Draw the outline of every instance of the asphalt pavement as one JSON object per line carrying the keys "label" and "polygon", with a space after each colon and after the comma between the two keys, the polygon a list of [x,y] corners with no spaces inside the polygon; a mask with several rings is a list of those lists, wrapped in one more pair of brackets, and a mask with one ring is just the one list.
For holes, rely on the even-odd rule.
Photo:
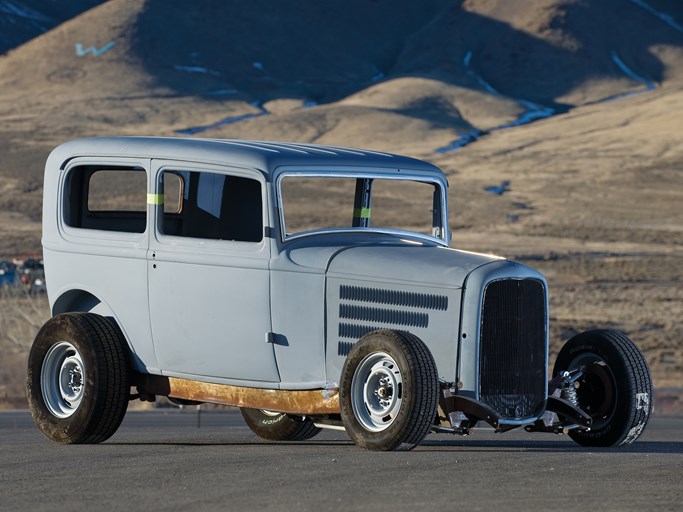
{"label": "asphalt pavement", "polygon": [[57,446],[42,436],[26,411],[0,411],[0,511],[163,511],[217,510],[226,511],[389,510],[393,511],[452,510],[463,511],[516,510],[683,511],[683,417],[654,417],[642,437],[629,447],[606,449],[583,449],[564,436],[514,431],[499,435],[488,429],[478,429],[466,438],[434,433],[412,452],[388,453],[365,452],[352,444],[344,432],[325,431],[310,441],[299,443],[274,443],[262,441],[249,431],[237,410],[198,413],[196,408],[128,412],[119,431],[103,445]]}

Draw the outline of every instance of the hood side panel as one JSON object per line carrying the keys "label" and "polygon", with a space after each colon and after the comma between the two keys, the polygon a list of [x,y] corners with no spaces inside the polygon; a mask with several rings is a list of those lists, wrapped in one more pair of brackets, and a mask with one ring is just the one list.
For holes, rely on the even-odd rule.
{"label": "hood side panel", "polygon": [[432,288],[425,286],[415,286],[355,279],[328,277],[326,294],[327,312],[326,343],[326,372],[329,382],[338,385],[341,372],[346,357],[357,341],[367,333],[379,329],[391,329],[411,332],[423,340],[429,348],[436,362],[440,378],[454,382],[455,376],[457,349],[456,344],[457,340],[461,293],[459,289]]}

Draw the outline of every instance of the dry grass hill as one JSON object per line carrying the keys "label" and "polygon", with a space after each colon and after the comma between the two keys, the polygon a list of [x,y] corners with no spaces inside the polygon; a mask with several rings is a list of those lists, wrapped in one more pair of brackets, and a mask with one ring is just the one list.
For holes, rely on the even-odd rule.
{"label": "dry grass hill", "polygon": [[[645,350],[659,389],[683,388],[683,151],[683,3],[663,0],[424,0],[356,0],[340,3],[305,1],[201,1],[189,6],[177,0],[109,0],[4,54],[0,64],[0,257],[39,249],[43,163],[52,146],[82,136],[123,134],[288,140],[358,146],[408,154],[433,161],[450,175],[454,245],[467,249],[501,253],[540,267],[550,279],[554,350],[570,333],[599,325],[623,329]],[[483,189],[510,180],[510,191],[498,197]],[[11,351],[22,355],[26,350],[13,344]]]}
{"label": "dry grass hill", "polygon": [[105,0],[70,0],[66,2],[56,2],[52,0],[0,0],[0,54],[21,45],[67,20],[103,2]]}

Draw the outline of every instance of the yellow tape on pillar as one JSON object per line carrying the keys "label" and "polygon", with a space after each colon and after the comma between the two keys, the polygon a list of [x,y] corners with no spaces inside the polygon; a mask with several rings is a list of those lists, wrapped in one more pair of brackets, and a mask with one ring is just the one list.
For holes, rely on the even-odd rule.
{"label": "yellow tape on pillar", "polygon": [[147,204],[152,205],[163,205],[164,203],[164,195],[162,194],[147,194]]}
{"label": "yellow tape on pillar", "polygon": [[354,217],[357,218],[370,218],[371,214],[371,208],[357,208],[355,209],[354,210]]}

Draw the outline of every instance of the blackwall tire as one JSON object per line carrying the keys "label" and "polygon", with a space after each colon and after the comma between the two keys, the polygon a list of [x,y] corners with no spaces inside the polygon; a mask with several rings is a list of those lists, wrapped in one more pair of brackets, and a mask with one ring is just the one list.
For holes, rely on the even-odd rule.
{"label": "blackwall tire", "polygon": [[439,385],[436,365],[430,351],[420,339],[410,333],[387,330],[380,330],[369,333],[359,340],[349,354],[342,370],[340,385],[341,416],[347,433],[358,446],[372,451],[410,450],[419,444],[429,432],[437,415]]}
{"label": "blackwall tire", "polygon": [[118,428],[126,412],[130,393],[130,372],[128,346],[119,329],[105,318],[98,315],[87,313],[65,313],[48,320],[36,336],[29,355],[27,375],[27,393],[29,405],[34,421],[46,437],[60,444],[96,444],[108,439]]}
{"label": "blackwall tire", "polygon": [[240,410],[245,421],[249,427],[255,434],[264,439],[272,441],[303,441],[312,438],[322,430],[313,424],[313,421],[308,418],[301,418],[282,413],[273,412],[256,409],[242,408]]}
{"label": "blackwall tire", "polygon": [[564,371],[585,367],[584,375],[578,380],[577,394],[580,407],[594,418],[590,430],[570,430],[569,435],[574,441],[583,446],[594,447],[605,447],[631,444],[640,436],[647,424],[653,409],[653,392],[651,376],[646,360],[640,351],[630,339],[620,332],[608,330],[593,330],[581,333],[571,338],[563,347],[558,355],[553,371],[554,377]]}

